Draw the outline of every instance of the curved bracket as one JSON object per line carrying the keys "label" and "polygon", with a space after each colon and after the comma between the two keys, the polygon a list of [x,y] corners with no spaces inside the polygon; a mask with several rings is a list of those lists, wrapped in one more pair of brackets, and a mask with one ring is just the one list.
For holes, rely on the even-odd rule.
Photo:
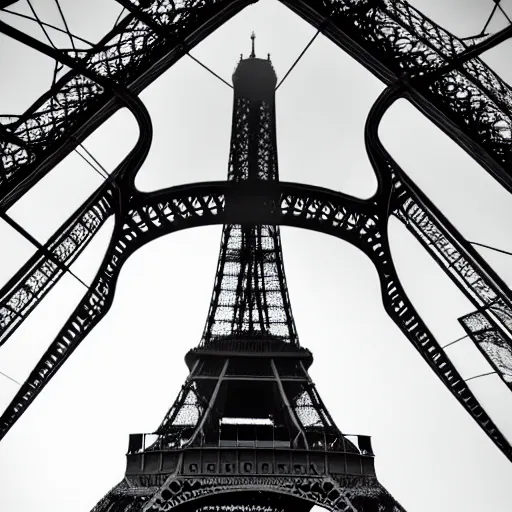
{"label": "curved bracket", "polygon": [[[386,249],[389,255],[389,265],[393,270],[382,267],[379,271],[383,292],[384,306],[388,314],[420,352],[431,367],[461,404],[507,457],[512,461],[512,447],[483,409],[481,405],[412,306],[404,291],[392,262],[387,235],[387,225],[389,217],[392,213],[404,221],[404,216],[399,214],[401,208],[408,197],[420,201],[420,193],[386,150],[379,138],[378,131],[383,115],[394,102],[402,96],[403,84],[398,82],[387,87],[374,104],[368,116],[365,129],[365,139],[368,155],[382,186],[380,193],[381,206],[385,206],[383,221],[386,225],[385,230]],[[461,247],[465,244],[463,237],[452,227],[452,236],[456,236]],[[423,193],[421,199],[427,207],[435,208]],[[502,282],[489,267],[490,274],[498,283]],[[459,283],[455,282],[468,298],[473,299]],[[494,366],[488,355],[483,353],[487,360]],[[497,294],[505,288],[497,286]],[[508,303],[510,299],[506,294],[504,298]],[[451,226],[445,218],[445,225]],[[477,266],[478,262],[472,261]]]}
{"label": "curved bracket", "polygon": [[[472,48],[425,16],[404,0],[357,2],[353,0],[314,2],[307,0],[279,0],[308,22],[388,85],[400,81],[409,93],[411,102],[435,124],[485,168],[490,174],[508,190],[512,192],[512,177],[510,170],[512,159],[512,136],[503,136],[506,130],[512,130],[512,115],[509,108],[512,97],[511,87],[479,59],[478,55],[512,36],[512,29],[505,29],[490,40]],[[321,28],[327,16],[330,20],[326,27]]]}

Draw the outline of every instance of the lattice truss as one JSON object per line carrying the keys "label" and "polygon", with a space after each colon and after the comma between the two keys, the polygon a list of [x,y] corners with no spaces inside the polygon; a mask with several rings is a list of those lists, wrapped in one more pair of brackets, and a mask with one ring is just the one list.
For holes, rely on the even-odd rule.
{"label": "lattice truss", "polygon": [[[406,98],[454,140],[508,190],[512,192],[512,88],[477,57],[512,36],[512,27],[470,40],[458,39],[402,0],[280,0],[361,63],[387,85],[369,113],[365,131],[367,151],[378,178],[378,192],[366,201],[316,187],[265,180],[267,197],[274,197],[273,209],[260,208],[260,225],[283,224],[321,231],[349,241],[371,258],[379,274],[385,310],[464,408],[511,461],[512,447],[483,408],[411,304],[398,279],[390,253],[387,232],[388,217],[393,214],[409,229],[475,307],[475,313],[460,319],[465,329],[502,380],[512,388],[512,306],[510,290],[437,208],[407,177],[379,140],[378,128],[383,115],[399,98]],[[128,12],[100,42],[88,49],[60,50],[23,33],[0,20],[1,32],[56,60],[58,67],[53,86],[22,115],[2,118],[0,126],[0,214],[7,221],[6,211],[79,143],[121,107],[128,107],[138,124],[141,135],[131,151],[92,196],[35,253],[0,291],[0,343],[5,343],[60,278],[109,217],[115,217],[113,240],[90,288],[0,418],[0,436],[4,436],[93,327],[104,317],[112,304],[116,281],[123,263],[136,249],[160,236],[184,228],[212,224],[240,224],[238,210],[225,208],[236,184],[232,181],[186,185],[148,194],[138,192],[132,183],[151,145],[151,119],[137,95],[196,44],[249,4],[249,0],[117,0]]]}
{"label": "lattice truss", "polygon": [[[210,309],[201,344],[206,345],[227,336],[250,339],[270,339],[298,343],[296,331],[290,307],[280,244],[279,227],[274,225],[229,225],[223,227],[219,260]],[[235,87],[230,155],[228,169],[228,180],[239,183],[251,180],[276,181],[278,177],[274,102],[262,100],[255,102],[239,96]]]}
{"label": "lattice truss", "polygon": [[[218,435],[220,423],[226,416],[225,405],[230,399],[228,383],[225,379],[242,376],[246,378],[252,376],[255,381],[261,378],[274,380],[270,396],[278,398],[268,400],[267,419],[271,415],[275,427],[281,430],[281,436],[288,441],[298,442],[301,448],[359,452],[352,443],[345,438],[334,422],[310,378],[302,362],[290,360],[276,360],[272,363],[268,360],[255,361],[250,370],[245,363],[241,365],[234,359],[218,361],[202,360],[195,365],[174,403],[155,432],[154,442],[146,450],[178,449],[190,445],[201,445],[207,437]],[[200,385],[207,379],[216,383],[217,387]],[[282,392],[277,380],[282,380]]]}
{"label": "lattice truss", "polygon": [[239,225],[225,225],[223,233],[217,276],[218,281],[214,289],[210,311],[202,342],[206,345],[225,336],[231,335],[254,340],[254,335],[290,342],[296,342],[296,331],[287,298],[287,293],[279,241],[279,231],[277,226],[261,225],[250,227]]}
{"label": "lattice truss", "polygon": [[267,101],[259,101],[255,113],[251,107],[252,102],[245,98],[235,97],[233,112],[233,130],[231,140],[230,154],[228,170],[228,180],[241,181],[249,179],[250,169],[250,161],[254,161],[256,165],[254,165],[255,178],[263,180],[278,180],[277,158],[275,140],[275,108],[273,102]]}

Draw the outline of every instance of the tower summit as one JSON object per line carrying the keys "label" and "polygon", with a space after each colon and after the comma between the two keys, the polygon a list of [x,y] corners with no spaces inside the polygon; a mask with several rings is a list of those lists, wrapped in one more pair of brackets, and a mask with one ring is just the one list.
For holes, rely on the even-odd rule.
{"label": "tower summit", "polygon": [[[154,434],[134,434],[130,436],[125,478],[94,507],[93,512],[161,512],[170,510],[232,512],[308,512],[315,503],[330,510],[369,512],[397,512],[403,510],[376,479],[370,440],[367,436],[347,436],[342,434],[327,411],[307,371],[313,360],[311,352],[299,346],[286,284],[278,226],[253,224],[248,213],[246,223],[224,226],[217,270],[209,312],[200,343],[185,356],[190,373],[176,400]],[[270,59],[258,59],[255,54],[255,36],[253,32],[251,56],[240,61],[233,75],[234,93],[233,116],[228,178],[236,183],[241,196],[226,198],[226,206],[251,210],[250,198],[260,180],[278,181],[275,111],[275,90],[277,78]]]}
{"label": "tower summit", "polygon": [[235,104],[237,96],[257,103],[263,101],[273,105],[275,97],[275,89],[277,82],[277,77],[269,57],[265,59],[256,58],[255,47],[255,36],[254,31],[251,36],[252,42],[252,47],[250,57],[246,59],[242,57],[233,75],[233,82],[235,94]]}
{"label": "tower summit", "polygon": [[253,31],[251,35],[252,45],[252,51],[250,56],[251,58],[255,58],[256,57],[255,52],[255,37],[256,37],[254,32]]}

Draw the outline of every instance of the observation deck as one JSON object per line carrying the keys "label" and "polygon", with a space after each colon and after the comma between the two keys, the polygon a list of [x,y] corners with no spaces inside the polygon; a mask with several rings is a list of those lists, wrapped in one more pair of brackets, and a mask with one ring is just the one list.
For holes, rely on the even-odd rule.
{"label": "observation deck", "polygon": [[307,475],[311,477],[331,475],[364,476],[375,477],[374,458],[370,437],[362,435],[350,435],[330,436],[322,432],[308,432],[309,449],[293,448],[286,429],[244,424],[245,425],[223,425],[219,430],[218,439],[214,442],[206,442],[202,440],[193,446],[166,446],[165,437],[154,434],[131,434],[127,456],[126,476],[165,475],[176,472],[182,476],[220,476],[224,475],[285,476],[294,476]]}
{"label": "observation deck", "polygon": [[242,59],[239,63],[232,77],[235,94],[253,101],[265,100],[273,102],[274,94],[277,83],[277,76],[270,60],[253,57],[246,59]]}
{"label": "observation deck", "polygon": [[305,368],[308,369],[313,362],[313,355],[310,350],[290,343],[283,337],[275,336],[264,333],[258,334],[253,332],[249,334],[246,333],[234,334],[223,336],[218,336],[209,342],[192,349],[185,355],[185,361],[190,371],[198,359],[207,357],[220,358],[234,357],[239,358],[293,359],[302,361]]}

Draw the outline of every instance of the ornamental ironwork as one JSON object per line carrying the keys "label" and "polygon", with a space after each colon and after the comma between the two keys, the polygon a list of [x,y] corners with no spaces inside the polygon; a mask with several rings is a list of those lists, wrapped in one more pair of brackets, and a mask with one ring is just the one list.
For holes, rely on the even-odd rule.
{"label": "ornamental ironwork", "polygon": [[[175,488],[185,489],[206,510],[224,505],[214,499],[228,486],[249,486],[248,493],[265,488],[290,489],[281,493],[282,509],[298,498],[337,510],[353,510],[370,495],[386,506],[374,510],[400,510],[365,467],[369,455],[361,445],[347,444],[330,419],[309,379],[292,314],[285,277],[278,225],[289,225],[323,232],[350,242],[370,258],[378,272],[386,312],[461,405],[508,459],[512,460],[512,448],[413,307],[400,282],[391,255],[387,232],[391,214],[403,223],[474,306],[475,312],[460,318],[462,326],[496,373],[510,389],[512,385],[512,295],[510,290],[429,198],[411,181],[379,140],[378,129],[384,113],[399,99],[404,97],[459,145],[505,188],[512,192],[512,91],[478,56],[512,36],[511,25],[497,33],[463,40],[449,33],[403,0],[347,0],[335,1],[281,0],[286,5],[381,79],[387,86],[369,112],[365,129],[366,148],[379,182],[376,194],[366,201],[330,190],[279,181],[275,135],[275,73],[269,60],[252,57],[241,60],[235,73],[232,137],[227,181],[184,185],[150,193],[138,192],[133,182],[150,149],[152,134],[151,118],[138,94],[204,38],[252,2],[247,0],[117,0],[128,12],[100,42],[89,49],[62,50],[43,43],[0,20],[0,31],[56,61],[53,86],[22,115],[0,117],[0,217],[18,229],[6,211],[72,150],[120,108],[126,107],[139,125],[139,137],[133,148],[106,180],[0,290],[0,344],[4,344],[53,287],[109,218],[116,221],[107,253],[89,289],[0,418],[1,440],[85,337],[110,310],[121,265],[139,248],[158,237],[192,226],[224,224],[217,274],[209,313],[200,344],[189,356],[191,376],[158,431],[159,452],[177,453],[177,460],[159,455],[158,464],[177,464],[172,475],[159,471],[145,475],[145,460],[155,460],[155,449],[141,449],[140,474],[134,473],[107,496],[118,496],[119,510],[165,510],[177,504]],[[295,469],[280,474],[275,462],[266,461],[269,476],[257,473],[258,461],[226,461],[236,475],[227,485],[220,462],[215,467],[213,480],[207,480],[208,466],[196,466],[202,476],[187,475],[182,464],[197,443],[206,450],[206,423],[215,420],[219,432],[222,418],[213,407],[224,382],[248,375],[256,387],[268,382],[275,387],[297,435],[286,450],[310,449],[311,428],[324,429],[323,452],[335,453],[344,470],[310,474],[310,464],[296,463],[306,471],[303,484],[296,484]],[[360,473],[347,472],[348,456],[360,458]],[[327,485],[337,495],[335,501],[311,497],[324,493]],[[286,391],[283,378],[296,380],[293,397]],[[287,357],[288,367],[280,369],[275,347]],[[327,448],[330,433],[337,435],[334,452]],[[232,353],[252,363],[244,366]],[[261,365],[256,376],[247,369]],[[243,447],[235,445],[232,453],[240,454]],[[365,482],[359,495],[356,482]],[[214,390],[205,391],[209,378]],[[271,420],[272,430],[282,425]]]}

